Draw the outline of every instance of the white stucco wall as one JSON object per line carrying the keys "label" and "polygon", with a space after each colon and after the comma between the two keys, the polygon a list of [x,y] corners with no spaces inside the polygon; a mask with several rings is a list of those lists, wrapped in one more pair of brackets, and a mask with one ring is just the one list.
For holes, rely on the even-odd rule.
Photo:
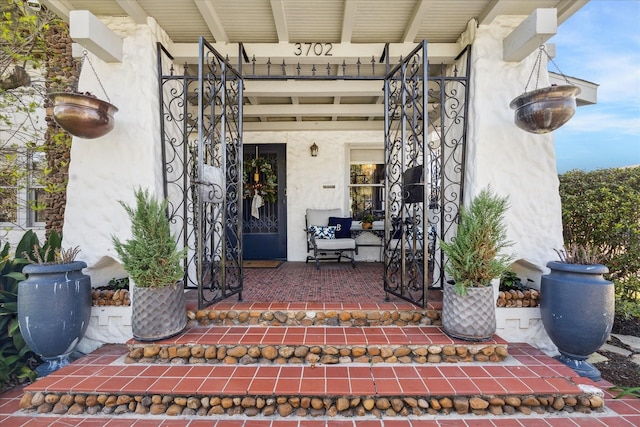
{"label": "white stucco wall", "polygon": [[[477,30],[472,52],[472,60],[469,135],[465,184],[465,200],[466,204],[487,185],[491,185],[497,194],[509,196],[511,208],[506,215],[509,239],[515,243],[511,250],[517,259],[526,260],[541,270],[546,270],[546,262],[557,259],[553,249],[563,247],[561,210],[553,133],[539,135],[525,132],[514,125],[513,112],[508,106],[512,99],[522,94],[534,64],[536,53],[519,63],[506,63],[502,61],[502,40],[520,23],[521,19],[499,17],[492,26],[481,25]],[[539,87],[548,86],[548,75],[541,73]],[[534,267],[530,275],[536,276]]]}
{"label": "white stucco wall", "polygon": [[[128,18],[115,18],[103,21],[110,29],[123,38],[123,63],[108,64],[91,57],[95,69],[111,101],[119,110],[115,115],[115,128],[102,138],[90,139],[73,138],[63,238],[65,248],[79,245],[82,250],[79,258],[87,262],[94,286],[104,284],[112,277],[122,277],[126,275],[119,265],[112,243],[112,234],[124,239],[130,236],[129,220],[118,200],[130,204],[134,201],[133,192],[139,186],[149,189],[152,194],[162,195],[162,167],[160,145],[158,141],[159,131],[157,67],[155,45],[162,33],[151,19],[148,25],[136,25]],[[95,76],[87,66],[80,76],[79,91],[89,91],[104,100],[104,95]]]}
{"label": "white stucco wall", "polygon": [[[128,18],[115,18],[104,22],[124,39],[124,61],[117,64],[106,64],[94,59],[94,65],[111,100],[119,109],[114,130],[102,138],[91,140],[73,139],[63,246],[79,246],[83,249],[79,258],[87,262],[94,286],[104,284],[112,277],[124,276],[112,246],[112,234],[125,239],[129,234],[129,221],[118,201],[133,202],[133,189],[142,185],[160,196],[162,185],[162,168],[159,135],[156,41],[166,41],[162,32],[151,19],[148,25],[136,25]],[[509,238],[516,243],[512,249],[524,271],[542,272],[547,261],[556,257],[552,249],[562,246],[560,203],[552,135],[528,134],[515,126],[509,102],[523,91],[533,64],[533,57],[516,64],[502,63],[502,39],[520,22],[499,20],[495,26],[478,28],[473,48],[468,143],[466,165],[465,202],[489,184],[501,195],[509,195],[512,204],[507,216]],[[348,213],[348,148],[383,146],[383,131],[285,131],[279,132],[245,132],[243,142],[247,144],[283,143],[287,148],[287,248],[289,261],[305,261],[306,254],[304,214],[307,208],[341,208]],[[79,90],[102,94],[93,74],[85,71],[81,78]],[[315,142],[319,147],[318,157],[310,157],[309,146]],[[122,333],[104,333],[105,340],[116,339]],[[100,333],[91,333],[91,348],[99,339]],[[102,328],[104,323],[98,319],[95,324]]]}

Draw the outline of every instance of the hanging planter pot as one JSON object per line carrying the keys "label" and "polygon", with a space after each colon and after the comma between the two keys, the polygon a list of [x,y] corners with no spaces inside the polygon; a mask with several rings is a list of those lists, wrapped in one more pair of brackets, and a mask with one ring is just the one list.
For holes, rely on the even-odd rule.
{"label": "hanging planter pot", "polygon": [[[515,110],[514,122],[520,128],[530,133],[542,134],[554,131],[566,123],[575,114],[576,106],[576,96],[582,91],[576,86],[571,84],[557,66],[553,60],[546,52],[544,45],[541,45],[524,93],[511,101],[510,108]],[[537,78],[539,76],[543,52],[566,81],[567,85],[554,85],[538,89],[536,80],[536,90],[526,91],[533,75],[537,69]]]}
{"label": "hanging planter pot", "polygon": [[53,115],[54,119],[59,126],[72,135],[82,138],[89,139],[97,138],[105,135],[113,129],[114,125],[114,115],[119,109],[113,105],[88,94],[59,92],[47,95],[53,104]]}
{"label": "hanging planter pot", "polygon": [[[101,100],[89,92],[82,93],[76,92],[58,92],[49,94],[48,97],[53,104],[52,111],[53,118],[58,125],[73,136],[88,139],[98,138],[105,135],[114,128],[114,115],[119,109],[109,102]],[[88,56],[88,52],[85,48],[80,65],[80,72],[86,60],[88,62],[107,100],[110,100]]]}
{"label": "hanging planter pot", "polygon": [[567,85],[557,86],[552,86],[524,93],[513,100],[510,104],[511,109],[515,110],[515,124],[520,128],[528,132],[539,134],[547,133],[557,129],[563,125],[575,114],[576,104],[576,96],[582,91],[577,86]]}

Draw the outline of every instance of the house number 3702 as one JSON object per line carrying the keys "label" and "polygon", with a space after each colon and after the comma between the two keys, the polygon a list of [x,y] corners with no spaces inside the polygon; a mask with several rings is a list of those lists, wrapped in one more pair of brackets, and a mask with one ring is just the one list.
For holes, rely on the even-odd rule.
{"label": "house number 3702", "polygon": [[294,55],[299,56],[308,56],[312,55],[319,56],[332,56],[331,51],[333,47],[332,43],[295,43]]}

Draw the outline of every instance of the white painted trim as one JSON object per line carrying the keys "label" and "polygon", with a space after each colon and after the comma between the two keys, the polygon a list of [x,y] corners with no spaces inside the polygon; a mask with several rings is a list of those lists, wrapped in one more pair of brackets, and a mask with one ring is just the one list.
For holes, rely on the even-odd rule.
{"label": "white painted trim", "polygon": [[52,12],[61,18],[65,22],[69,23],[69,17],[70,11],[74,9],[68,2],[60,0],[40,0],[43,5]]}
{"label": "white painted trim", "polygon": [[146,24],[147,22],[148,15],[144,9],[139,5],[138,1],[132,0],[116,0],[119,6],[133,19],[136,24]]}
{"label": "white painted trim", "polygon": [[353,31],[353,28],[355,21],[357,6],[357,1],[345,1],[343,17],[341,37],[341,43],[350,43]]}
{"label": "white painted trim", "polygon": [[557,33],[557,10],[553,8],[538,8],[503,40],[503,60],[506,62],[520,62],[537,49],[549,39]]}
{"label": "white painted trim", "polygon": [[382,81],[347,80],[337,80],[333,81],[321,80],[316,81],[304,80],[273,80],[269,81],[261,80],[245,80],[244,85],[244,96],[249,97],[290,97],[294,96],[301,97],[335,96],[346,97],[352,96],[365,97],[383,96],[383,86]]}
{"label": "white painted trim", "polygon": [[262,105],[245,105],[243,109],[243,117],[257,117],[261,116],[280,117],[311,116],[310,117],[330,116],[347,117],[364,117],[375,116],[382,117],[384,113],[384,106],[381,104],[357,104],[359,105],[345,104],[338,105],[332,104],[291,104],[287,105],[275,104],[266,104]]}
{"label": "white painted trim", "polygon": [[69,15],[70,37],[76,42],[94,54],[100,59],[107,63],[122,62],[123,54],[123,46],[122,39],[113,32],[94,15],[88,11],[84,10],[72,10]]}
{"label": "white painted trim", "polygon": [[[287,64],[311,64],[316,63],[339,65],[345,60],[348,64],[353,63],[358,58],[368,61],[373,57],[380,58],[384,49],[384,43],[332,43],[332,56],[296,56],[297,47],[295,43],[245,43],[243,45],[249,58],[255,57],[258,63],[265,63],[268,58],[272,64],[281,64],[284,59]],[[453,64],[455,58],[463,48],[457,43],[429,43],[427,53],[429,61],[436,63]],[[198,64],[198,43],[171,43],[167,48],[177,64]],[[404,57],[416,48],[416,43],[391,43],[389,47],[390,51],[390,63],[394,64],[399,61],[400,56]],[[238,43],[213,43],[213,48],[225,57],[229,57],[230,63],[235,64],[238,59]]]}
{"label": "white painted trim", "polygon": [[243,122],[243,130],[245,133],[250,132],[275,131],[384,131],[384,120],[372,121],[365,121],[361,120],[359,121],[285,121],[263,122]]}
{"label": "white painted trim", "polygon": [[195,2],[195,4],[200,12],[204,21],[205,21],[210,32],[218,43],[229,43],[229,38],[225,30],[221,20],[213,4],[210,0],[200,0]]}
{"label": "white painted trim", "polygon": [[[592,105],[597,103],[597,90],[599,86],[598,84],[573,77],[565,76],[569,83],[579,87],[581,90],[580,94],[576,97],[577,106]],[[551,85],[566,85],[567,83],[562,75],[553,72],[549,72],[549,81]]]}
{"label": "white painted trim", "polygon": [[279,42],[284,43],[289,42],[289,38],[286,17],[285,13],[283,0],[272,0],[270,1],[272,13],[278,37]]}
{"label": "white painted trim", "polygon": [[412,15],[407,26],[403,35],[402,40],[406,43],[412,43],[414,42],[418,32],[424,21],[425,16],[428,10],[429,10],[428,5],[426,0],[420,0],[415,7]]}

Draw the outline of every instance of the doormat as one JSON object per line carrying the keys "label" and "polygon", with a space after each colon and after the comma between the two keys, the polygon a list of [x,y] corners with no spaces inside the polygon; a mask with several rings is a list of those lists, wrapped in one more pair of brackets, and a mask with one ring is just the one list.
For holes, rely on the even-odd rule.
{"label": "doormat", "polygon": [[244,260],[243,263],[243,267],[248,268],[276,268],[280,266],[283,262],[278,260]]}

